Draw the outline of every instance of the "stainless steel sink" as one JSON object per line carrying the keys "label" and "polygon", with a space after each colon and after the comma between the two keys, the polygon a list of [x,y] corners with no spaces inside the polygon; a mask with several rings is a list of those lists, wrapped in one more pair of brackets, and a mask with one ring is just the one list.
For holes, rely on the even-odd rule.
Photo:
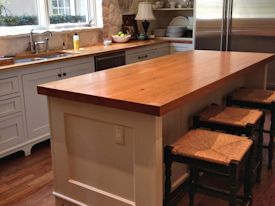
{"label": "stainless steel sink", "polygon": [[24,63],[37,61],[46,60],[49,58],[36,57],[34,58],[25,58],[15,59],[14,63],[15,62],[16,63]]}
{"label": "stainless steel sink", "polygon": [[57,58],[71,56],[75,54],[72,53],[58,53],[54,54],[51,54],[43,56],[43,58],[51,59],[52,58]]}
{"label": "stainless steel sink", "polygon": [[76,53],[53,53],[49,54],[43,54],[39,56],[40,55],[33,55],[36,57],[29,57],[23,58],[23,57],[16,59],[15,58],[15,63],[23,63],[39,61],[44,60],[56,58],[65,57],[71,56],[75,54]]}

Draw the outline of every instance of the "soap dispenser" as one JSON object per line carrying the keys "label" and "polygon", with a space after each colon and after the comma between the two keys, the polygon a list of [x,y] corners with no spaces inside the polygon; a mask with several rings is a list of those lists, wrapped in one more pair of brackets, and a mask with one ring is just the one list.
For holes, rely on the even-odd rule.
{"label": "soap dispenser", "polygon": [[80,38],[78,34],[76,32],[75,35],[73,37],[74,50],[78,51],[79,49],[80,42]]}

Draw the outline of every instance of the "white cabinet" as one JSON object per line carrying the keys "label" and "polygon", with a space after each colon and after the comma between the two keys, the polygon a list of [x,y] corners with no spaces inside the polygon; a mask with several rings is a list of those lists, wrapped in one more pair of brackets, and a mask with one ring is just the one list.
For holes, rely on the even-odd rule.
{"label": "white cabinet", "polygon": [[12,77],[8,78],[2,79],[0,81],[0,96],[6,95],[18,92],[19,91],[18,82],[18,78],[16,77]]}
{"label": "white cabinet", "polygon": [[47,99],[45,96],[37,94],[37,86],[49,82],[93,72],[94,72],[94,60],[92,56],[79,58],[62,61],[56,61],[52,63],[36,64],[24,67],[17,70],[5,71],[0,71],[0,158],[21,150],[25,152],[25,155],[29,155],[33,146],[34,145],[51,137],[50,134],[48,116],[48,110]]}
{"label": "white cabinet", "polygon": [[26,141],[24,133],[23,124],[23,119],[21,113],[17,115],[9,116],[5,118],[0,118],[0,157],[4,156],[11,150],[13,150],[16,145],[22,144]]}
{"label": "white cabinet", "polygon": [[24,93],[25,109],[27,126],[27,130],[28,138],[38,138],[49,137],[48,109],[47,100],[46,96],[38,95],[37,92],[37,86],[48,82],[55,81],[59,79],[60,69],[51,70],[47,71],[28,74],[23,76],[23,89]]}
{"label": "white cabinet", "polygon": [[161,44],[139,48],[128,50],[126,52],[126,64],[129,64],[147,60],[162,56],[170,54],[169,53],[169,45],[168,43],[164,43],[162,44]]}
{"label": "white cabinet", "polygon": [[91,62],[88,63],[80,64],[76,66],[77,65],[69,66],[65,67],[61,69],[61,71],[63,78],[68,78],[81,75],[93,72],[94,70],[95,69],[91,68],[94,64],[93,62],[89,63]]}
{"label": "white cabinet", "polygon": [[19,86],[19,79],[17,75],[12,72],[6,76],[5,72],[1,72],[0,77],[0,136],[0,158],[9,154],[9,152],[13,151],[15,146],[23,144],[26,140],[25,131],[24,133],[23,115],[21,101],[21,96]]}
{"label": "white cabinet", "polygon": [[43,71],[30,73],[23,75],[23,85],[25,108],[27,128],[27,132],[28,138],[33,139],[38,139],[42,140],[46,139],[50,137],[50,132],[48,116],[48,107],[47,100],[46,96],[41,95],[37,94],[37,86],[43,84],[54,81],[62,79],[76,76],[93,72],[94,70],[94,65],[91,57],[88,61],[80,62],[70,63],[70,61],[64,62],[59,68],[47,70],[47,65]]}

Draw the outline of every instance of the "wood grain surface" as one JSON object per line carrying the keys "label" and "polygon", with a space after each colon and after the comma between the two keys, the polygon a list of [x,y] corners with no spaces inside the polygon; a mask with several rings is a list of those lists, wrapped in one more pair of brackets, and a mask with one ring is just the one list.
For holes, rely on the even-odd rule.
{"label": "wood grain surface", "polygon": [[255,53],[233,52],[205,51],[191,51],[189,52],[183,52],[158,58],[151,60],[103,71],[85,75],[46,84],[38,87],[38,92],[45,95],[104,106],[159,116],[163,115],[195,97],[203,94],[221,86],[233,78],[243,74],[251,69],[259,67],[263,69],[265,64],[275,58],[274,54]]}
{"label": "wood grain surface", "polygon": [[73,55],[63,57],[44,59],[46,60],[34,61],[30,62],[18,63],[10,65],[2,66],[0,64],[0,72],[1,70],[12,69],[18,69],[24,66],[26,66],[36,64],[43,64],[51,62],[59,61],[63,61],[67,59],[79,58],[80,57],[90,56],[110,53],[118,51],[135,49],[136,48],[141,48],[147,46],[168,43],[168,41],[161,40],[155,39],[156,40],[140,41],[132,41],[125,43],[113,43],[112,45],[108,46],[104,46],[103,44],[93,45],[94,46],[80,48],[80,50],[76,52],[77,51],[71,50],[64,50],[52,51],[45,53],[40,54],[36,54],[26,53],[18,55],[15,58],[17,59],[39,57],[47,56],[47,55],[55,53],[70,53]]}

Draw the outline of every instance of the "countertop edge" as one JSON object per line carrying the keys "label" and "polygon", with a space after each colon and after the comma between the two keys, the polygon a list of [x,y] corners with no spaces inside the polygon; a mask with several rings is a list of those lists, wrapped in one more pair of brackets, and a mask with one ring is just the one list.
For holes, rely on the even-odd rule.
{"label": "countertop edge", "polygon": [[162,116],[161,110],[160,109],[162,108],[153,105],[149,105],[132,102],[101,97],[72,92],[63,90],[59,90],[51,88],[46,88],[42,86],[38,86],[37,89],[38,94],[64,99],[72,101],[76,101],[84,103],[92,104],[100,106],[107,107],[124,110],[134,112],[141,113],[149,115],[158,116]]}

